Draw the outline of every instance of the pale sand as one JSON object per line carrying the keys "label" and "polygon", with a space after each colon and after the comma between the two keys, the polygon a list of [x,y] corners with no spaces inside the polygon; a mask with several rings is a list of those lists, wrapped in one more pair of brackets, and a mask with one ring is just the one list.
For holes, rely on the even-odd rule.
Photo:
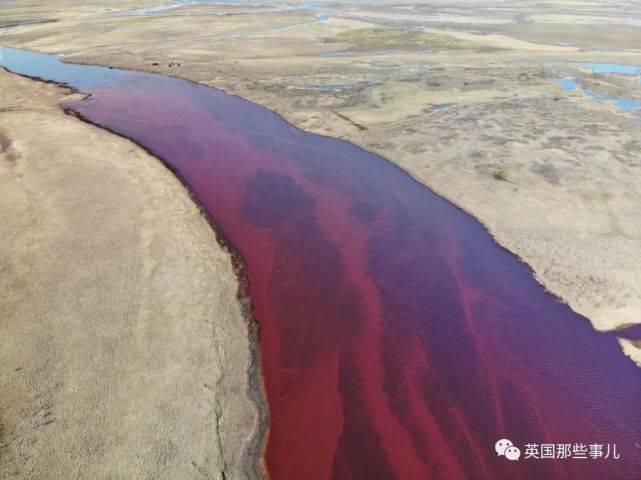
{"label": "pale sand", "polygon": [[641,367],[641,342],[622,338],[617,339],[624,353],[640,367]]}
{"label": "pale sand", "polygon": [[132,143],[65,114],[57,105],[67,90],[0,71],[0,226],[0,478],[74,479],[139,478],[170,479],[245,478],[245,447],[256,426],[256,406],[249,400],[247,370],[251,359],[247,328],[237,296],[238,285],[228,253],[216,241],[214,233],[178,180],[157,160]]}

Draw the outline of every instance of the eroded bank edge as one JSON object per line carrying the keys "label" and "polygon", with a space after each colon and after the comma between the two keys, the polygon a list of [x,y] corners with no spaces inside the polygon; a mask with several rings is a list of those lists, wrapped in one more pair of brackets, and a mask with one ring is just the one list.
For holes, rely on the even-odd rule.
{"label": "eroded bank edge", "polygon": [[[178,179],[212,230],[216,241],[230,257],[233,271],[238,285],[236,295],[247,330],[250,350],[250,361],[246,369],[248,379],[247,394],[256,409],[257,416],[252,435],[245,440],[242,462],[247,478],[251,480],[261,480],[269,478],[264,459],[269,427],[269,413],[265,388],[261,372],[261,356],[259,338],[259,325],[255,318],[253,304],[249,295],[249,280],[245,264],[240,253],[228,239],[204,206],[181,173],[160,156],[144,145],[120,133],[87,118],[68,105],[58,105],[64,113],[92,126],[99,128],[134,144],[156,159]],[[75,103],[79,103],[91,98],[91,94],[85,93],[67,84],[15,72],[5,66],[0,66],[4,70],[12,74],[29,80],[58,86],[71,94],[80,94],[84,97]],[[226,472],[222,471],[223,479],[227,478]]]}
{"label": "eroded bank edge", "polygon": [[[202,87],[212,88],[251,104],[258,105],[272,112],[293,128],[311,135],[316,135],[336,141],[345,143],[378,157],[384,160],[415,182],[449,203],[455,208],[469,216],[480,225],[500,248],[507,253],[517,258],[519,262],[525,265],[536,282],[550,295],[558,302],[565,304],[575,313],[589,323],[592,329],[599,333],[618,334],[617,330],[603,330],[597,329],[586,313],[582,313],[581,309],[576,303],[576,299],[565,296],[553,290],[540,271],[539,273],[522,254],[512,250],[501,241],[498,229],[485,223],[471,210],[460,205],[442,190],[433,186],[418,178],[414,174],[383,154],[370,151],[360,145],[344,139],[325,134],[308,131],[304,128],[293,123],[285,117],[283,112],[274,110],[263,104],[244,97],[237,93],[228,90],[222,87],[216,87],[178,75],[177,72],[161,72],[147,65],[132,66],[128,65],[123,67],[119,66],[117,61],[113,64],[102,64],[80,59],[76,59],[49,53],[40,52],[32,50],[36,53],[57,56],[61,62],[69,64],[93,66],[138,72],[175,78]],[[641,363],[635,361],[626,355],[634,363],[641,368]]]}
{"label": "eroded bank edge", "polygon": [[290,126],[307,134],[330,139],[337,142],[345,143],[382,159],[411,179],[422,187],[427,189],[478,223],[499,247],[508,254],[516,257],[518,261],[527,267],[531,275],[547,294],[551,295],[556,301],[568,306],[573,312],[584,319],[597,332],[601,333],[616,334],[618,330],[601,330],[597,329],[586,313],[582,313],[580,308],[576,303],[576,299],[554,291],[539,271],[535,269],[523,255],[511,249],[500,239],[499,228],[487,224],[471,209],[462,206],[443,190],[421,179],[398,163],[382,153],[372,151],[357,143],[341,138],[308,130],[294,123],[287,118],[285,112],[274,109],[256,100],[251,100],[222,86],[214,86],[179,75],[178,72],[164,72],[147,65],[130,65],[120,66],[117,60],[112,63],[101,63],[89,61],[83,58],[77,59],[68,57],[53,53],[46,53],[35,50],[23,49],[46,55],[56,55],[62,63],[100,67],[157,75],[178,79],[202,87],[212,88],[243,101],[262,107],[273,113]]}

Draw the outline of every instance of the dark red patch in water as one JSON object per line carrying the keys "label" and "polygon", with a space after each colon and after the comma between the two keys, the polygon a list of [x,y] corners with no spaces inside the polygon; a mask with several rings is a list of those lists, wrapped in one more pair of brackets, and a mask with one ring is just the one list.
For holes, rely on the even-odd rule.
{"label": "dark red patch in water", "polygon": [[[272,479],[546,479],[631,479],[640,477],[641,429],[641,371],[622,355],[614,336],[595,332],[587,321],[543,291],[524,264],[495,244],[480,224],[382,159],[346,143],[301,132],[263,108],[206,87],[150,74],[119,74],[101,86],[79,84],[94,97],[73,107],[84,116],[146,146],[176,169],[245,260],[260,333],[263,371],[270,411],[270,430],[266,460]],[[617,443],[620,460],[522,460],[512,463],[494,453],[494,442],[506,436],[523,450],[526,443]]]}

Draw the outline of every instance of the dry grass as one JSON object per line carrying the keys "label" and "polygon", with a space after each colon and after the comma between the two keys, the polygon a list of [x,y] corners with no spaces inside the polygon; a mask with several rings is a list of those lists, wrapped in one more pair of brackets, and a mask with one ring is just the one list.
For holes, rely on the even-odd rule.
{"label": "dry grass", "polygon": [[402,29],[364,28],[344,31],[333,37],[329,37],[326,41],[330,42],[349,43],[353,45],[353,49],[358,51],[387,49],[410,50],[441,50],[486,49],[486,47],[474,42],[458,39],[448,35],[422,31]]}
{"label": "dry grass", "polygon": [[243,478],[243,444],[254,428],[255,409],[246,396],[249,341],[237,296],[237,283],[228,254],[216,242],[213,232],[177,179],[160,162],[129,142],[64,114],[57,105],[66,91],[0,71],[0,106],[18,101],[22,109],[1,111],[0,195],[0,375],[0,478],[58,479],[63,478],[116,478],[197,479],[207,477]]}

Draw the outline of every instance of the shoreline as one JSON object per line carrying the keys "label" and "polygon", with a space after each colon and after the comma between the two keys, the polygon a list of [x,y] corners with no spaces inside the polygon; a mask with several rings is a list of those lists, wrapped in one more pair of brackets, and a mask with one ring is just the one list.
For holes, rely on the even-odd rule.
{"label": "shoreline", "polygon": [[[270,107],[265,103],[254,100],[220,86],[213,86],[207,83],[198,81],[170,72],[164,72],[149,66],[133,66],[128,65],[121,67],[117,62],[108,64],[94,63],[83,61],[71,61],[65,56],[57,55],[61,62],[78,65],[94,66],[108,68],[117,68],[122,70],[161,75],[176,78],[197,85],[216,89],[239,99],[262,106],[277,115],[292,127],[308,133],[348,143],[366,152],[377,155],[401,171],[423,187],[428,189],[454,206],[479,222],[497,244],[507,252],[515,256],[528,267],[533,277],[542,288],[556,298],[562,303],[567,305],[576,313],[587,319],[596,331],[615,334],[618,330],[639,324],[629,321],[624,321],[610,328],[598,328],[591,316],[583,310],[576,300],[555,290],[551,285],[551,281],[545,279],[542,273],[516,248],[509,247],[510,239],[503,238],[498,228],[494,228],[481,218],[474,210],[466,208],[440,188],[423,181],[412,172],[404,167],[401,162],[396,162],[383,152],[368,149],[363,145],[342,137],[336,137],[326,133],[320,133],[312,129],[308,129],[295,123],[287,117],[287,113]],[[36,50],[32,51],[39,53],[43,53]]]}
{"label": "shoreline", "polygon": [[[387,5],[332,6],[327,19],[315,19],[315,11],[270,15],[252,8],[210,20],[221,9],[210,5],[186,7],[161,16],[146,14],[137,17],[88,15],[77,2],[63,16],[74,22],[70,27],[30,25],[2,33],[1,43],[59,55],[65,64],[113,66],[132,71],[156,73],[212,87],[267,108],[304,131],[350,142],[395,164],[420,183],[480,221],[499,244],[529,265],[540,285],[587,318],[598,331],[614,331],[623,324],[637,323],[641,310],[641,225],[635,221],[641,178],[637,159],[639,127],[631,111],[563,90],[557,80],[564,77],[587,82],[600,94],[621,98],[640,98],[641,90],[628,76],[604,74],[592,79],[580,62],[641,63],[641,52],[617,34],[623,9],[607,6],[613,20],[603,25],[603,35],[596,35],[590,26],[603,24],[595,5],[566,3],[557,27],[549,26],[549,8],[521,3],[502,13],[474,1],[464,13],[450,17],[446,8],[427,0],[416,4],[413,14]],[[62,13],[49,7],[31,13],[17,6],[7,11],[17,19],[57,18]],[[427,11],[447,15],[436,23],[426,16]],[[399,33],[422,30],[420,37]],[[196,35],[204,27],[210,35]],[[97,36],[83,41],[89,31]],[[581,18],[581,28],[572,22]]]}
{"label": "shoreline", "polygon": [[[258,415],[254,436],[246,440],[248,444],[244,462],[249,480],[269,479],[264,460],[264,456],[269,430],[269,412],[263,378],[261,374],[261,357],[259,337],[260,327],[253,314],[253,306],[249,293],[249,281],[246,271],[246,267],[241,255],[227,238],[222,230],[203,206],[187,181],[168,163],[160,156],[137,141],[92,121],[70,108],[59,105],[64,113],[88,124],[131,142],[152,156],[170,172],[184,187],[190,198],[210,227],[219,246],[229,255],[238,286],[236,299],[239,305],[248,330],[248,335],[251,357],[251,362],[247,367],[249,397],[255,405]],[[48,81],[23,75],[12,73],[36,81]],[[56,82],[47,82],[74,90],[73,88]],[[86,96],[81,102],[91,97],[90,93]]]}
{"label": "shoreline", "polygon": [[[209,218],[209,215],[203,215],[207,219],[216,236],[217,242],[225,247],[226,252],[230,255],[232,255],[232,262],[235,276],[238,282],[237,299],[241,306],[243,313],[252,312],[251,301],[247,295],[247,290],[248,282],[245,274],[243,282],[242,279],[242,275],[239,279],[240,274],[245,273],[244,265],[240,256],[235,250],[234,246],[227,241],[225,239],[223,232],[216,228],[215,222]],[[488,228],[478,220],[475,216],[470,214],[463,209],[457,206],[442,195],[435,194],[450,206],[453,206],[460,211],[465,212],[465,216],[469,216],[469,219],[475,222],[486,232],[491,234]],[[532,277],[532,269],[516,255],[495,241],[495,237],[492,235],[492,242],[502,250],[519,260],[520,263],[527,268],[527,276]],[[390,162],[386,157],[380,157],[396,170],[397,169],[405,175],[415,183],[425,189],[425,185],[418,181],[406,171],[393,162]],[[191,200],[198,205],[202,216],[202,205],[194,195],[190,188],[183,179],[169,168],[174,177],[179,179],[183,185],[187,185],[187,190],[190,194]],[[258,334],[257,330],[248,329],[250,344],[253,346],[258,345]],[[68,115],[76,116],[87,123],[97,125],[72,111],[63,107],[63,111]],[[156,160],[160,160],[166,167],[166,163],[161,156],[158,156],[147,150]],[[107,128],[103,127],[98,124],[98,128],[112,132]],[[253,364],[256,368],[255,372],[258,372],[258,364]],[[124,135],[115,134],[127,139],[129,138]],[[367,152],[367,150],[357,146],[357,148]],[[427,187],[430,192],[435,192],[431,188]],[[345,141],[348,145],[353,145],[351,142]],[[260,349],[258,349],[258,354],[260,354]],[[244,295],[240,292],[244,291]],[[259,421],[256,425],[260,425]],[[585,320],[584,317],[581,321]],[[554,298],[558,298],[556,295]],[[130,138],[129,140],[133,142]]]}
{"label": "shoreline", "polygon": [[[269,430],[269,412],[261,369],[259,333],[260,327],[253,314],[253,306],[249,293],[249,281],[246,271],[246,267],[241,255],[227,238],[222,230],[203,206],[187,181],[168,163],[160,156],[137,141],[92,121],[70,108],[59,105],[64,113],[88,124],[131,142],[146,152],[164,166],[184,187],[190,198],[210,227],[218,244],[229,255],[238,286],[236,298],[247,326],[251,357],[251,363],[247,366],[248,384],[248,393],[256,408],[258,415],[255,434],[247,440],[248,445],[246,453],[245,466],[249,479],[269,479],[264,462],[264,456]],[[36,81],[55,84],[76,91],[73,87],[51,81],[19,74],[6,70],[14,74]],[[87,96],[79,102],[89,99],[92,95],[77,91]]]}
{"label": "shoreline", "polygon": [[[237,250],[225,236],[222,230],[206,210],[189,184],[182,175],[159,155],[133,139],[112,130],[107,127],[91,121],[78,112],[60,103],[58,107],[66,114],[82,122],[105,131],[113,135],[131,142],[154,158],[180,182],[188,193],[190,198],[210,227],[218,244],[229,255],[238,286],[236,297],[248,329],[248,333],[251,357],[251,363],[247,366],[249,396],[255,405],[258,413],[255,435],[246,440],[248,444],[245,462],[246,470],[249,479],[269,479],[268,473],[264,461],[264,456],[269,430],[269,412],[261,369],[259,333],[260,327],[253,314],[253,306],[248,292],[249,288],[249,282],[244,261]],[[31,76],[15,72],[6,67],[0,66],[1,69],[13,75],[32,81],[52,85],[66,90],[70,94],[78,94],[83,96],[77,103],[88,100],[91,95],[67,84],[35,76]],[[181,79],[193,83],[198,84],[186,79]],[[103,65],[93,65],[103,67]]]}
{"label": "shoreline", "polygon": [[[134,143],[163,164],[185,187],[214,232],[218,243],[227,250],[232,259],[238,282],[238,300],[244,310],[248,309],[247,326],[251,327],[250,342],[253,348],[252,354],[254,361],[248,370],[254,368],[252,375],[258,376],[251,382],[250,389],[254,401],[261,399],[261,406],[257,406],[262,418],[256,437],[249,442],[254,445],[248,448],[255,452],[265,450],[269,431],[269,410],[267,406],[266,394],[260,369],[259,325],[252,313],[251,299],[247,293],[248,281],[243,260],[233,245],[226,240],[223,232],[217,227],[215,222],[205,210],[185,179],[160,156],[137,142],[108,128],[92,122],[73,110],[60,105],[65,113]],[[266,105],[220,87],[214,86],[172,73],[160,72],[152,67],[124,68],[112,63],[108,65],[97,63],[67,61],[66,56],[55,55],[64,63],[109,68],[173,77],[196,85],[219,90],[243,101],[259,105],[269,110],[291,126],[299,130],[353,145],[357,148],[380,157],[414,181],[471,217],[481,225],[500,248],[514,256],[527,267],[531,275],[543,289],[589,322],[596,331],[616,335],[617,331],[637,324],[629,322],[608,330],[597,329],[592,319],[573,304],[572,300],[555,291],[526,259],[500,239],[498,233],[472,211],[463,207],[441,190],[423,182],[411,172],[382,153],[370,150],[349,140],[309,130],[292,122],[281,112]],[[33,80],[65,87],[76,93],[82,93],[87,100],[90,96],[65,84],[11,72],[17,75]],[[640,367],[641,363],[636,361],[638,355],[633,355],[635,347],[630,344],[626,349],[621,342],[623,354]],[[264,462],[264,455],[256,456],[254,464],[259,465],[263,475],[267,474]]]}
{"label": "shoreline", "polygon": [[[255,420],[251,436],[245,439],[241,460],[242,469],[250,480],[268,478],[263,460],[268,430],[268,420],[269,416],[264,389],[260,372],[260,346],[258,340],[258,325],[253,316],[253,308],[248,293],[248,281],[244,264],[238,252],[227,239],[197,198],[187,182],[160,157],[144,146],[133,140],[85,118],[80,114],[65,106],[65,102],[80,103],[87,100],[91,95],[69,85],[54,81],[17,73],[8,68],[0,66],[0,72],[31,82],[53,86],[61,91],[60,98],[56,102],[53,108],[70,117],[98,130],[134,145],[154,160],[177,181],[187,195],[189,202],[196,207],[198,214],[206,223],[216,243],[230,260],[236,286],[234,302],[238,305],[247,334],[249,348],[250,360],[244,371],[247,377],[246,390],[246,399],[250,401],[255,411]],[[220,443],[219,407],[215,407],[216,434]],[[227,467],[224,463],[221,468],[224,476]],[[224,447],[218,445],[222,452]]]}

